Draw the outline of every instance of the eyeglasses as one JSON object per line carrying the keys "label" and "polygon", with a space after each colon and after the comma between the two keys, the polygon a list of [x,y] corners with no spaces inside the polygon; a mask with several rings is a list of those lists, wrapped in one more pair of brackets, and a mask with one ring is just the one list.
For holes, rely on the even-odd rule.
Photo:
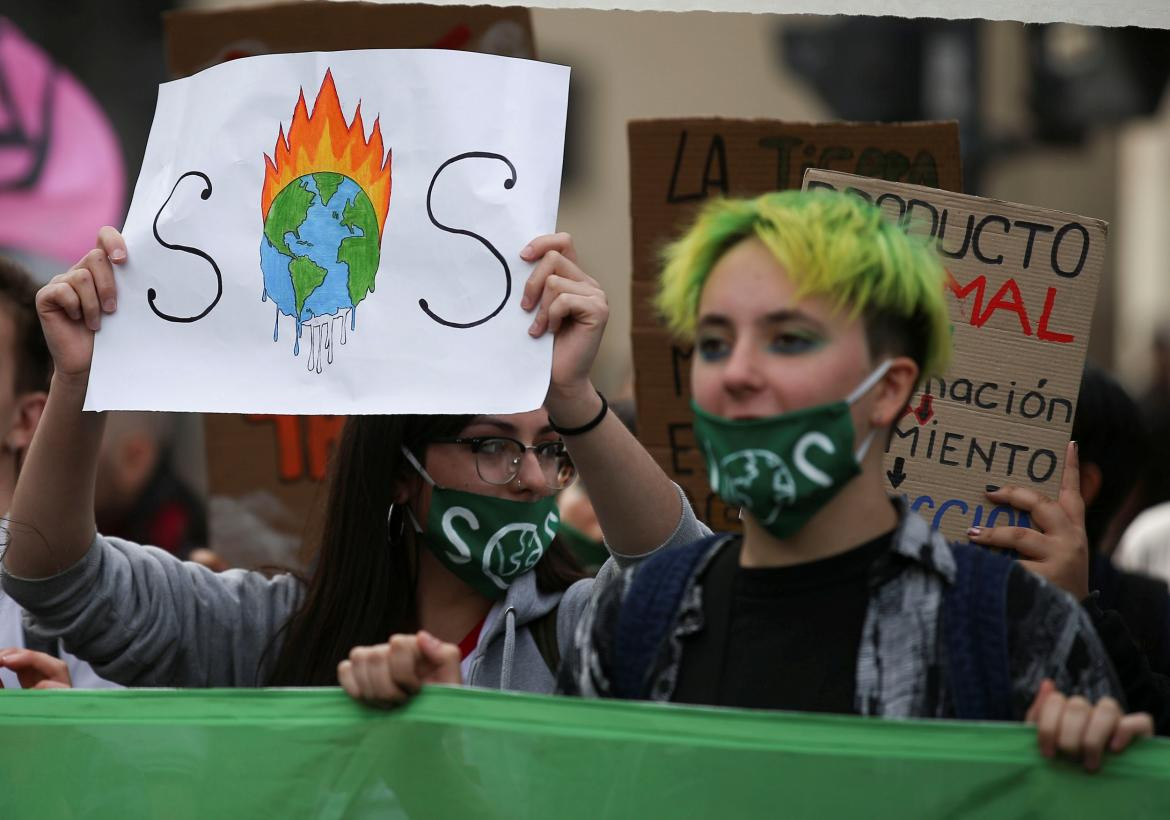
{"label": "eyeglasses", "polygon": [[461,444],[469,447],[475,455],[477,472],[480,478],[489,484],[500,486],[508,484],[518,476],[521,463],[527,450],[534,453],[548,487],[559,490],[570,484],[577,473],[563,442],[559,440],[526,445],[512,437],[497,437],[445,438],[434,439],[433,443]]}

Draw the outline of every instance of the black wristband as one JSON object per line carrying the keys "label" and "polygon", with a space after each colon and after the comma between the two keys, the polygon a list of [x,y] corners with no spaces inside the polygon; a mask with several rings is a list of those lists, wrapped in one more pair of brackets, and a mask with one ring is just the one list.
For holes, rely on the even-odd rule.
{"label": "black wristband", "polygon": [[598,391],[597,394],[602,403],[599,413],[591,420],[585,424],[574,428],[565,428],[558,426],[556,422],[549,416],[549,425],[553,431],[562,436],[570,436],[583,434],[590,431],[599,425],[604,419],[608,411],[608,403],[603,394]]}

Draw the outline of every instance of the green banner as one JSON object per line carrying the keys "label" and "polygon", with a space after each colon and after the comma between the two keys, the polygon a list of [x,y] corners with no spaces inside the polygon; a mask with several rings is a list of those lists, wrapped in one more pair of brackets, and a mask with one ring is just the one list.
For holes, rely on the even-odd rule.
{"label": "green banner", "polygon": [[1090,776],[1069,763],[1040,758],[1032,729],[1019,726],[897,721],[649,705],[433,687],[402,709],[386,712],[359,706],[338,690],[165,690],[0,692],[0,818],[332,818],[351,817],[522,818],[814,816],[819,817],[1170,817],[1170,742],[1148,740],[1107,762],[1102,772]]}

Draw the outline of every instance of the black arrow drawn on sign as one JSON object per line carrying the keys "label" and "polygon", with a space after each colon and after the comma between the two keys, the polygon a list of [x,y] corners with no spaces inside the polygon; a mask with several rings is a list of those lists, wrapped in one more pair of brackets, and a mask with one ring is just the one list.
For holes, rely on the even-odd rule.
{"label": "black arrow drawn on sign", "polygon": [[903,470],[905,461],[904,457],[896,457],[893,470],[886,473],[894,489],[897,489],[905,479],[906,475]]}

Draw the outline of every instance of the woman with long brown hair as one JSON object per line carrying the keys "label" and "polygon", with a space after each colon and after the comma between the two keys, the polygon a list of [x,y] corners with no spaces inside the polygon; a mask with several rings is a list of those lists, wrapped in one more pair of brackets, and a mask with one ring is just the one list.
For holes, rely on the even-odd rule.
{"label": "woman with long brown hair", "polygon": [[[555,334],[552,376],[544,408],[503,416],[362,416],[349,421],[335,456],[324,535],[315,571],[309,579],[234,570],[219,574],[156,550],[97,534],[92,512],[101,415],[82,413],[94,342],[103,315],[116,310],[115,265],[126,260],[126,247],[115,229],[104,228],[94,251],[42,289],[36,303],[56,367],[48,402],[13,501],[3,586],[31,614],[36,632],[63,638],[69,650],[91,662],[103,677],[128,685],[201,686],[332,685],[341,677],[351,695],[376,700],[399,700],[425,680],[463,680],[474,685],[552,692],[557,659],[569,646],[578,619],[597,587],[615,574],[612,562],[588,580],[556,538],[555,493],[579,471],[590,480],[592,498],[614,554],[636,558],[656,545],[695,538],[699,527],[682,495],[606,407],[588,379],[609,312],[603,291],[578,265],[568,235],[541,236],[520,253],[535,265],[520,306],[534,313],[531,335]],[[634,496],[643,515],[628,514]]]}

